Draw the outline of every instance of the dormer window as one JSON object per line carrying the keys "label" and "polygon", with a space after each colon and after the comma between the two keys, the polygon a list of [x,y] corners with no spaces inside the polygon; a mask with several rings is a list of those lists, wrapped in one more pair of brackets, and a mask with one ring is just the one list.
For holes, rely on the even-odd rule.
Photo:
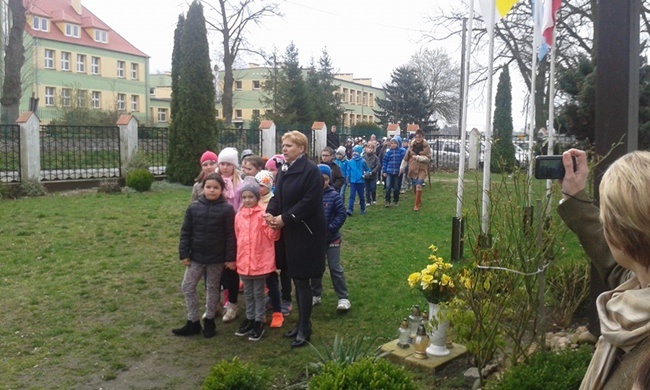
{"label": "dormer window", "polygon": [[79,38],[80,36],[80,26],[75,24],[66,23],[65,28],[65,35],[69,37]]}
{"label": "dormer window", "polygon": [[94,40],[97,42],[103,43],[107,43],[107,31],[101,30],[97,30],[97,28],[94,32]]}
{"label": "dormer window", "polygon": [[33,19],[33,24],[32,26],[34,30],[42,31],[44,32],[48,32],[49,30],[49,20],[45,18],[36,16],[34,16]]}

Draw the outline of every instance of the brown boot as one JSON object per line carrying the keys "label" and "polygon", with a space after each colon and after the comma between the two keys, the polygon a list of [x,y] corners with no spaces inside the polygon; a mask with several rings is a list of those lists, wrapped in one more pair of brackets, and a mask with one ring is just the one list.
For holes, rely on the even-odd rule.
{"label": "brown boot", "polygon": [[422,189],[417,189],[415,195],[415,200],[414,211],[419,211],[421,204]]}

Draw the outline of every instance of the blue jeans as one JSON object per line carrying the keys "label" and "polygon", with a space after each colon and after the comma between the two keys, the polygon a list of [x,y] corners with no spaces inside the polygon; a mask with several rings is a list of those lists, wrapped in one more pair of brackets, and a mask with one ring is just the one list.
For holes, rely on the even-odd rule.
{"label": "blue jeans", "polygon": [[364,186],[364,183],[350,183],[350,195],[348,205],[348,212],[353,212],[356,194],[358,194],[360,201],[360,208],[361,214],[365,212]]}
{"label": "blue jeans", "polygon": [[[327,249],[327,260],[330,274],[334,291],[338,298],[339,299],[348,299],[348,292],[343,268],[340,261],[341,243],[339,239],[338,242],[330,243]],[[310,280],[311,288],[313,296],[321,296],[323,288],[322,285],[322,277],[320,278],[313,278]]]}
{"label": "blue jeans", "polygon": [[339,193],[341,197],[343,204],[345,204],[345,194],[347,186],[347,183],[344,183],[341,188],[340,187]]}
{"label": "blue jeans", "polygon": [[387,174],[386,179],[386,191],[385,200],[387,203],[391,203],[391,190],[393,195],[393,200],[396,204],[399,200],[401,182],[399,174]]}
{"label": "blue jeans", "polygon": [[365,187],[366,199],[367,203],[372,203],[370,202],[376,201],[376,196],[377,178],[373,176],[369,179],[364,179],[365,183]]}

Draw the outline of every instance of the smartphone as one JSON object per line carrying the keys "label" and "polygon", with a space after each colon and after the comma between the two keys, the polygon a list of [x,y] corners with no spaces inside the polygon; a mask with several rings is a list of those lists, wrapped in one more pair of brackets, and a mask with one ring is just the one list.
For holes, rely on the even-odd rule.
{"label": "smartphone", "polygon": [[[541,155],[535,157],[535,179],[563,179],[565,175],[565,169],[562,160],[562,155]],[[576,161],[574,156],[573,159],[574,172],[576,168]]]}

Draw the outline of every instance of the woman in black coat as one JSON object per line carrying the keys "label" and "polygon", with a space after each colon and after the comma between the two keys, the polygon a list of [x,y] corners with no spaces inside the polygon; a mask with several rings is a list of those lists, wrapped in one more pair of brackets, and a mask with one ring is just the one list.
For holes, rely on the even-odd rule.
{"label": "woman in black coat", "polygon": [[305,154],[308,142],[306,136],[297,131],[291,131],[282,136],[282,152],[285,158],[285,162],[278,174],[274,194],[269,203],[266,216],[267,222],[271,227],[282,230],[282,239],[284,240],[288,274],[294,282],[299,313],[298,325],[283,336],[295,339],[290,346],[294,348],[306,345],[311,335],[311,326],[310,319],[312,307],[312,294],[309,282],[311,278],[321,278],[325,269],[326,237],[326,222],[322,205],[323,187],[323,178],[318,168]]}

